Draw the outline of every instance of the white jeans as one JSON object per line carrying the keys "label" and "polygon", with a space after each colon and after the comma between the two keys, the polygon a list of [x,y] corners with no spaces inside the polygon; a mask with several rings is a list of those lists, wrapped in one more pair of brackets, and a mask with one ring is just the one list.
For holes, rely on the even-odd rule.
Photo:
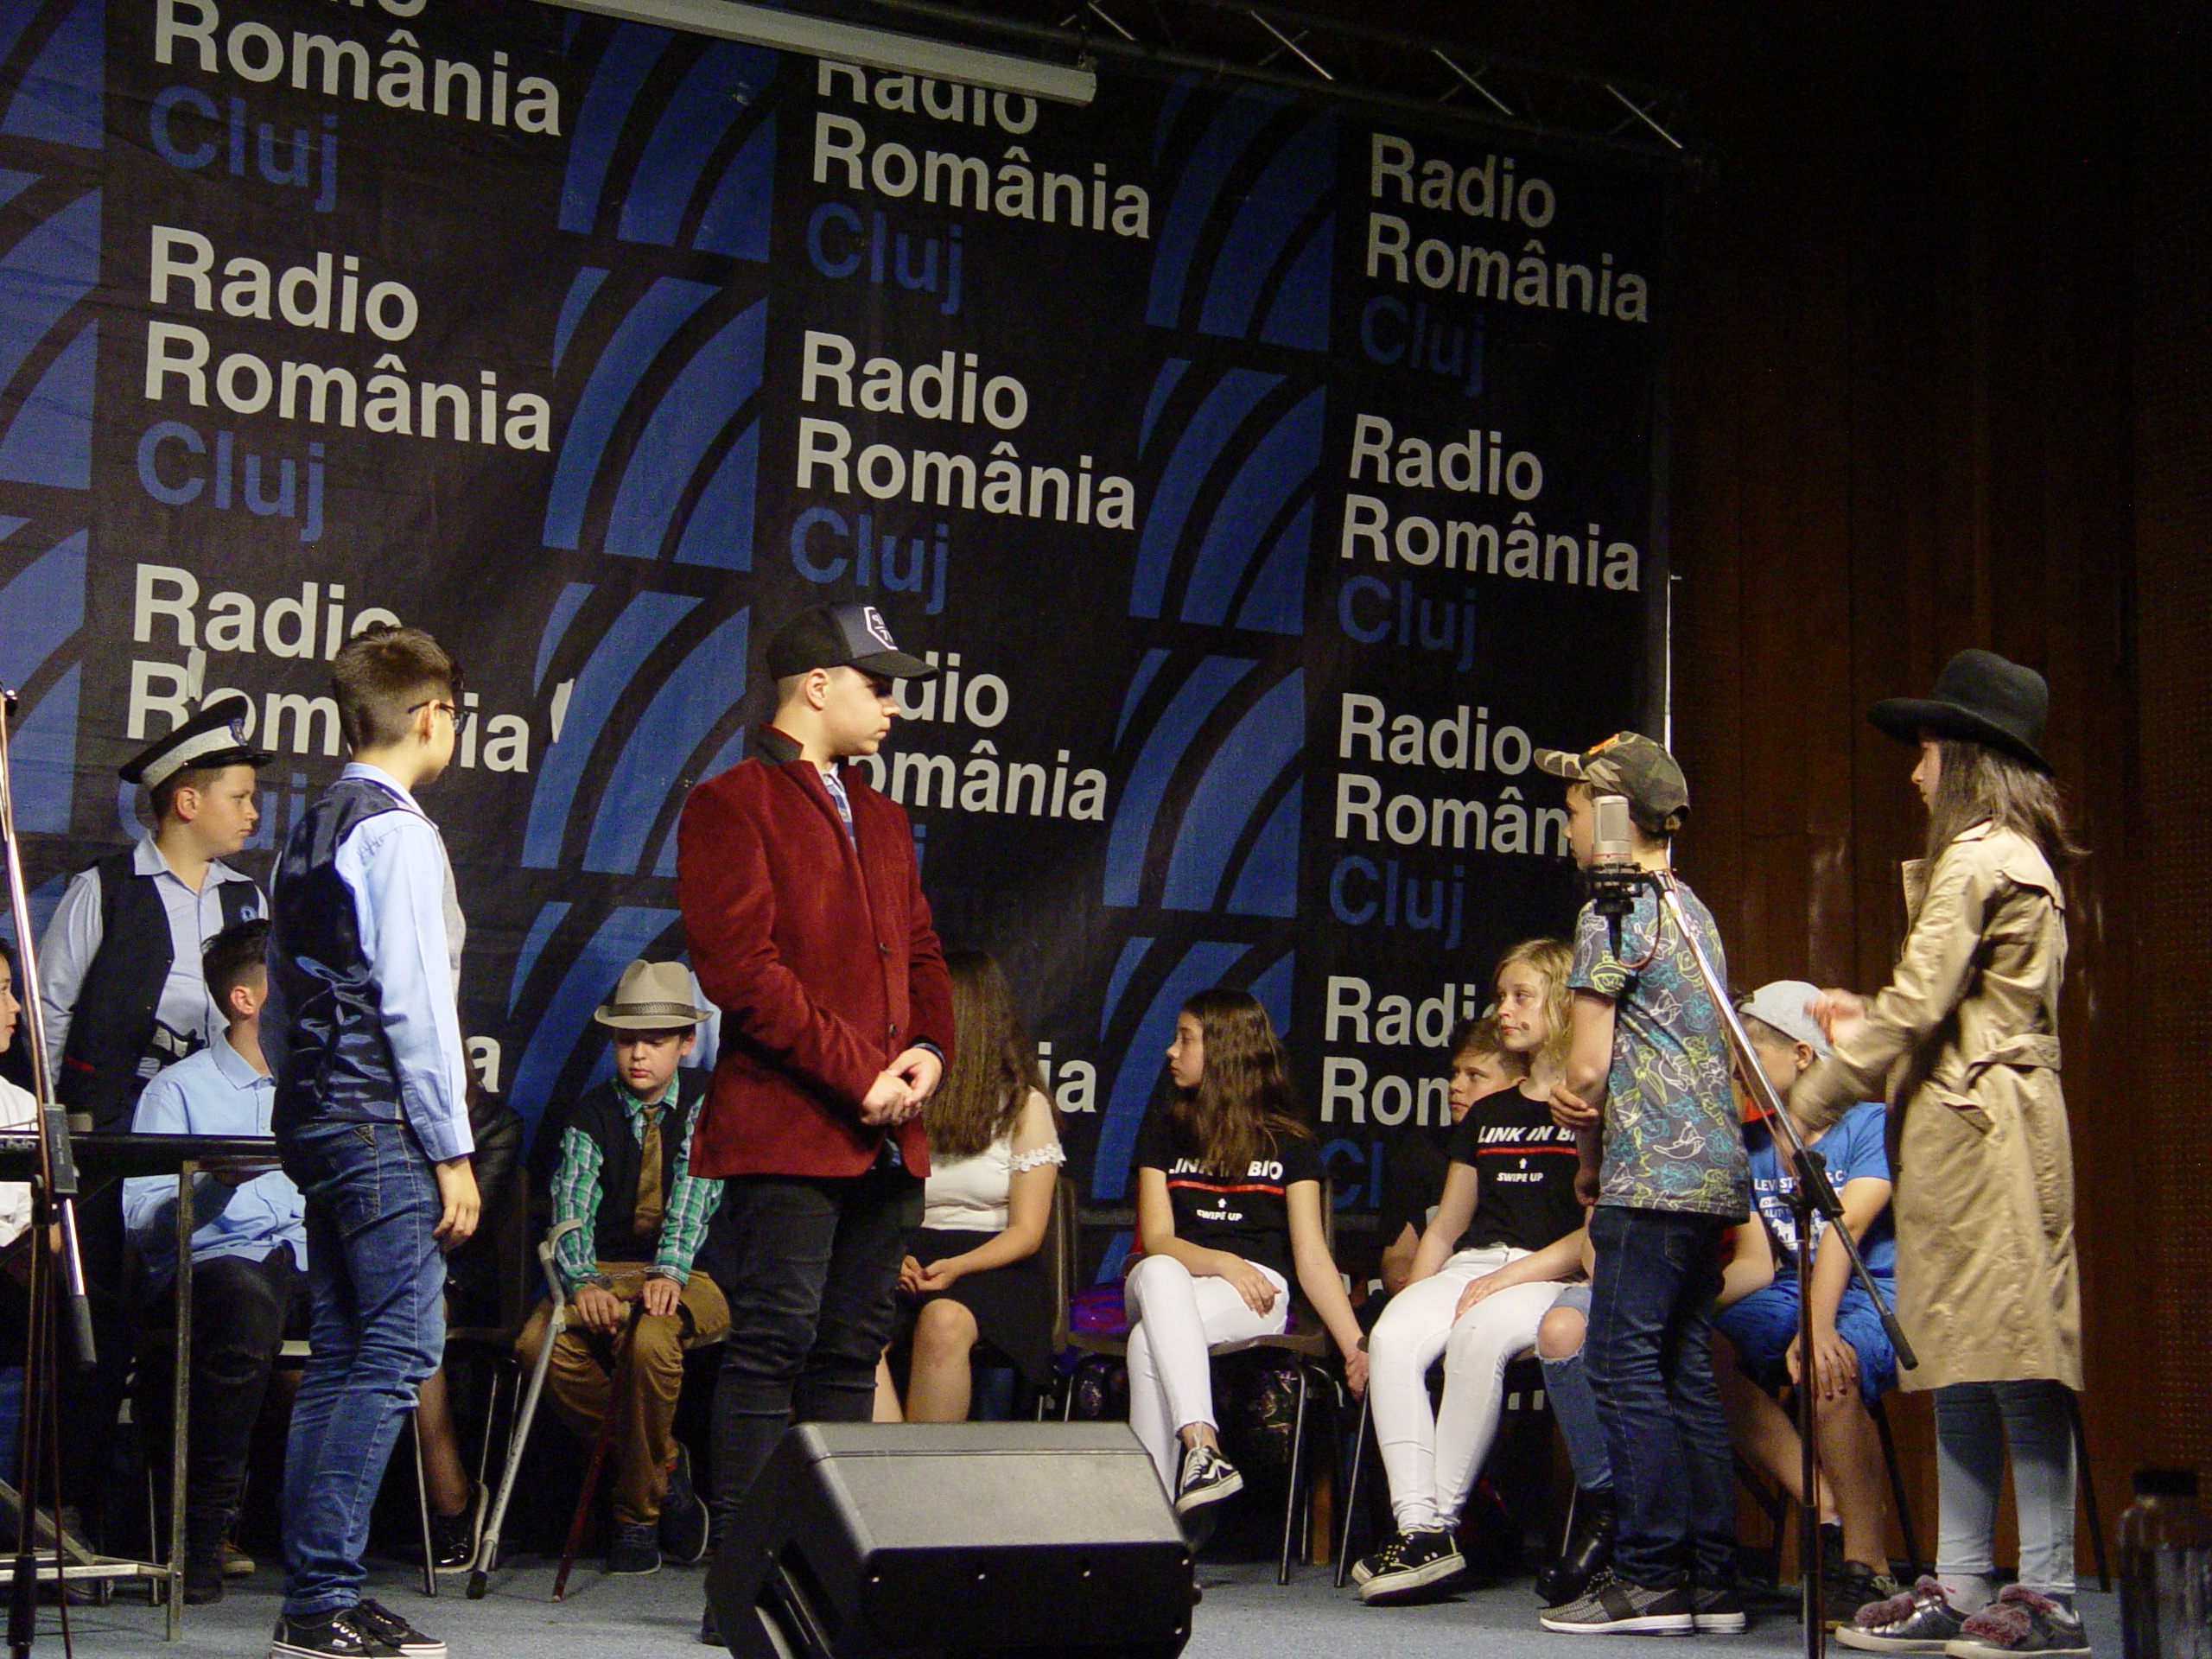
{"label": "white jeans", "polygon": [[1279,1295],[1269,1313],[1255,1313],[1227,1279],[1194,1275],[1179,1262],[1167,1255],[1147,1255],[1130,1271],[1124,1284],[1124,1301],[1131,1323],[1127,1351],[1130,1426],[1154,1462],[1164,1488],[1173,1495],[1179,1428],[1196,1422],[1215,1427],[1208,1348],[1212,1344],[1281,1332],[1288,1327],[1289,1288],[1282,1275],[1261,1263],[1251,1263],[1278,1287]]}
{"label": "white jeans", "polygon": [[2063,1384],[2049,1380],[1950,1384],[1935,1390],[1939,1510],[1936,1576],[1955,1586],[1970,1576],[1993,1580],[1996,1511],[2008,1446],[2018,1517],[2019,1582],[2035,1590],[2071,1596],[2075,1588],[2075,1529],[2076,1484],[2070,1418]]}
{"label": "white jeans", "polygon": [[[1548,1281],[1512,1287],[1488,1296],[1455,1322],[1453,1313],[1465,1286],[1529,1252],[1506,1247],[1459,1251],[1434,1274],[1394,1295],[1377,1321],[1370,1338],[1371,1416],[1389,1487],[1395,1521],[1401,1531],[1450,1529],[1457,1524],[1462,1507],[1494,1440],[1501,1408],[1503,1372],[1510,1360],[1534,1349],[1541,1321],[1557,1297],[1560,1286]],[[1440,1407],[1432,1414],[1425,1376],[1440,1354],[1445,1357],[1446,1380]]]}

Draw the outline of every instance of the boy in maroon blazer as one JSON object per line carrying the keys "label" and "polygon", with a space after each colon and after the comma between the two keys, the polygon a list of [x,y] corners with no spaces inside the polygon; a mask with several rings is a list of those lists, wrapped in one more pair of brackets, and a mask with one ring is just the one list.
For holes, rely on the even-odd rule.
{"label": "boy in maroon blazer", "polygon": [[677,892],[696,974],[722,1015],[714,1079],[697,1120],[690,1168],[722,1179],[736,1240],[728,1297],[732,1321],[715,1395],[714,1487],[718,1536],[791,1421],[866,1421],[871,1414],[875,1362],[892,1332],[896,1274],[928,1165],[919,1114],[952,1046],[950,987],[903,810],[842,762],[876,753],[894,719],[893,681],[933,677],[938,670],[899,650],[874,607],[855,604],[805,610],[772,638],[765,652],[779,702],[772,721],[757,734],[754,755],[694,789],[679,818]]}

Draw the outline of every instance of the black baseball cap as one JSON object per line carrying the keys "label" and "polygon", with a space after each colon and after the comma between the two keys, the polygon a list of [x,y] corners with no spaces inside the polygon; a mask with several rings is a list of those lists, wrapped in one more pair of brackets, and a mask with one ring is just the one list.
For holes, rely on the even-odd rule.
{"label": "black baseball cap", "polygon": [[259,768],[273,760],[273,753],[252,747],[245,741],[239,716],[245,708],[242,699],[226,696],[139,753],[118,770],[121,779],[152,789],[185,768],[219,769],[238,764]]}
{"label": "black baseball cap", "polygon": [[927,679],[938,676],[939,669],[899,649],[878,608],[868,604],[810,607],[791,619],[770,639],[766,648],[766,663],[771,678],[779,680],[818,668],[849,666],[891,679]]}

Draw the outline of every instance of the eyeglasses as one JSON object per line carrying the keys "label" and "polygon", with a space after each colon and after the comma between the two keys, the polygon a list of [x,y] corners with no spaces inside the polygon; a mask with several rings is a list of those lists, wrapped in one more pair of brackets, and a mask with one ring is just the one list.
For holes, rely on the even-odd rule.
{"label": "eyeglasses", "polygon": [[440,700],[425,700],[411,706],[405,711],[410,715],[423,708],[441,709],[447,712],[451,719],[456,737],[467,729],[474,711],[471,709],[460,707],[448,701]]}

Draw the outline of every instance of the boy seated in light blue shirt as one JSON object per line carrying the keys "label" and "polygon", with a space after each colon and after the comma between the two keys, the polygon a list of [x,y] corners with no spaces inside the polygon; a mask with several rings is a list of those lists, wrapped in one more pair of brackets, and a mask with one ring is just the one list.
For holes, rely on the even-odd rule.
{"label": "boy seated in light blue shirt", "polygon": [[[190,1604],[218,1600],[222,1592],[226,1541],[242,1499],[252,1433],[271,1370],[286,1335],[304,1333],[306,1246],[302,1194],[275,1163],[273,1137],[268,1163],[205,1169],[194,1185],[191,1414],[188,1432],[185,1595]],[[271,1137],[272,1085],[259,1041],[260,1011],[266,995],[266,919],[228,926],[209,941],[202,958],[210,997],[228,1020],[223,1038],[155,1076],[137,1101],[132,1128],[148,1134]],[[174,1316],[177,1183],[164,1175],[128,1179],[123,1194],[124,1221],[156,1287],[156,1308]],[[142,1421],[166,1421],[172,1382],[157,1364],[141,1382]]]}
{"label": "boy seated in light blue shirt", "polygon": [[[1883,1513],[1885,1469],[1878,1433],[1866,1404],[1896,1384],[1896,1356],[1878,1313],[1853,1274],[1847,1255],[1817,1217],[1812,1289],[1813,1362],[1806,1368],[1800,1355],[1796,1227],[1789,1200],[1794,1184],[1770,1125],[1758,1118],[1745,1124],[1752,1186],[1754,1221],[1739,1230],[1715,1320],[1722,1391],[1732,1436],[1743,1455],[1796,1498],[1802,1486],[1800,1443],[1794,1421],[1767,1389],[1811,1375],[1822,1479],[1819,1502],[1828,1609],[1847,1619],[1862,1605],[1889,1594]],[[1887,1298],[1897,1259],[1884,1108],[1879,1102],[1858,1103],[1815,1142],[1872,1275]],[[1804,981],[1766,984],[1738,1006],[1762,1069],[1784,1099],[1798,1075],[1829,1050],[1825,1036],[1805,1010],[1818,989]]]}

